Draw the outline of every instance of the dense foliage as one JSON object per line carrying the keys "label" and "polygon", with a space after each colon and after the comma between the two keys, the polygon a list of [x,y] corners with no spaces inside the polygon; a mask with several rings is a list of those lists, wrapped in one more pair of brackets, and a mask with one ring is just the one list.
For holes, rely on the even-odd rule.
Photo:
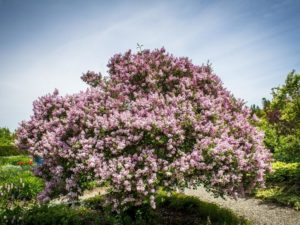
{"label": "dense foliage", "polygon": [[3,127],[1,128],[0,129],[0,156],[6,156],[15,155],[24,154],[24,150],[23,152],[18,149],[14,144],[15,134],[11,132],[8,128]]}
{"label": "dense foliage", "polygon": [[32,156],[44,158],[44,164],[34,171],[46,181],[46,187],[39,197],[44,202],[59,193],[67,193],[69,198],[76,198],[83,190],[83,184],[96,179],[100,185],[106,185],[110,188],[108,200],[115,209],[132,205],[139,205],[146,201],[155,209],[155,194],[160,187],[168,191],[186,187],[194,187],[201,184],[217,194],[225,194],[236,196],[264,183],[265,172],[269,170],[270,153],[263,146],[263,134],[250,124],[252,119],[249,109],[240,100],[236,100],[223,86],[219,78],[211,72],[210,67],[193,65],[188,58],[177,58],[166,53],[164,49],[151,51],[145,50],[133,55],[130,51],[122,55],[117,53],[108,63],[109,77],[105,79],[90,71],[81,78],[92,87],[83,92],[63,97],[59,95],[57,90],[53,93],[40,98],[34,102],[34,113],[30,120],[22,123],[17,132],[17,145],[28,150]]}
{"label": "dense foliage", "polygon": [[12,134],[8,128],[6,128],[2,127],[1,129],[0,127],[0,146],[8,146],[13,144],[14,138],[14,134]]}
{"label": "dense foliage", "polygon": [[6,156],[17,155],[26,154],[26,151],[23,151],[17,148],[16,146],[12,145],[5,145],[1,146],[0,144],[0,156]]}
{"label": "dense foliage", "polygon": [[294,163],[274,162],[272,165],[273,172],[267,175],[267,179],[266,188],[257,190],[255,194],[257,197],[269,201],[275,202],[284,205],[290,206],[300,211],[300,163]]}
{"label": "dense foliage", "polygon": [[274,156],[277,161],[272,164],[273,172],[267,175],[266,184],[266,188],[257,190],[255,195],[262,199],[294,207],[296,209],[300,209],[300,137],[300,75],[294,72],[289,73],[283,85],[272,89],[272,100],[263,99],[263,107],[252,106],[252,111],[261,119],[256,123],[265,133],[265,137],[264,141],[267,147],[272,151]]}
{"label": "dense foliage", "polygon": [[300,162],[300,91],[300,75],[294,72],[289,73],[283,85],[272,89],[272,99],[270,100],[263,99],[263,105],[262,109],[255,107],[251,107],[261,120],[259,126],[265,131],[265,144],[274,154],[274,156],[277,160],[289,162]]}

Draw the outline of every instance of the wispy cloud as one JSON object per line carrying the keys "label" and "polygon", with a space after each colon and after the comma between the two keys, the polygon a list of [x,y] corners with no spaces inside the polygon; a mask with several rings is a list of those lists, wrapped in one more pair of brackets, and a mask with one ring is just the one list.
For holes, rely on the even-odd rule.
{"label": "wispy cloud", "polygon": [[[27,5],[24,10],[28,13],[25,17],[14,18],[12,24],[2,23],[0,18],[0,29],[5,30],[7,35],[0,38],[0,89],[1,97],[0,126],[7,126],[11,128],[16,128],[18,122],[29,117],[33,100],[57,88],[64,94],[78,92],[86,87],[79,79],[81,73],[89,70],[100,71],[105,74],[107,62],[113,54],[136,48],[136,43],[141,43],[147,48],[153,49],[165,46],[168,51],[178,56],[189,56],[195,64],[205,63],[208,59],[213,63],[214,69],[224,82],[225,86],[237,96],[244,99],[250,104],[259,104],[262,97],[268,96],[271,88],[283,82],[286,73],[293,69],[299,69],[300,48],[296,41],[300,34],[300,27],[295,25],[296,18],[288,16],[299,8],[299,4],[292,3],[288,1],[284,3],[254,1],[245,5],[245,1],[231,1],[192,1],[187,4],[183,1],[143,2],[139,1],[126,3],[116,1],[112,4],[102,4],[97,1],[91,1],[89,6],[77,0],[71,7],[71,2],[50,1],[33,7]],[[5,8],[8,17],[22,7],[17,0],[11,7],[7,2],[0,4],[0,15]],[[28,26],[33,33],[24,33],[24,26]],[[14,34],[11,40],[7,34]],[[274,26],[271,21],[278,21]],[[269,13],[272,6],[273,13]],[[28,1],[32,4],[37,1]],[[35,11],[41,10],[42,14]]]}

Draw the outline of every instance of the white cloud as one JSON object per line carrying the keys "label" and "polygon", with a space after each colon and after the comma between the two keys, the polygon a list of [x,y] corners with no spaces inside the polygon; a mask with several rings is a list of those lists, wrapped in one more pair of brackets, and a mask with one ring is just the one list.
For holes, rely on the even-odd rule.
{"label": "white cloud", "polygon": [[[261,98],[268,95],[271,89],[278,80],[282,81],[290,65],[296,65],[291,63],[284,66],[278,67],[279,61],[284,50],[281,45],[273,46],[279,42],[276,38],[270,41],[278,29],[263,30],[257,23],[239,24],[238,19],[249,16],[247,12],[239,11],[239,5],[219,3],[209,6],[200,4],[198,10],[193,9],[193,5],[183,5],[178,2],[171,5],[164,2],[151,7],[135,6],[131,5],[113,8],[105,14],[93,14],[91,18],[87,18],[77,23],[65,24],[61,35],[68,35],[67,39],[62,38],[59,33],[37,42],[30,42],[17,51],[9,53],[6,59],[6,64],[1,64],[0,71],[1,77],[1,104],[5,109],[0,112],[0,124],[15,128],[20,120],[27,119],[31,113],[31,104],[34,99],[58,88],[62,94],[78,92],[86,87],[80,79],[81,73],[90,69],[105,74],[107,62],[113,54],[136,48],[136,43],[140,43],[151,49],[165,46],[167,50],[177,56],[189,56],[195,64],[203,64],[210,58],[215,70],[224,82],[226,87],[238,97],[243,98],[250,103],[259,103]],[[124,12],[119,11],[122,7]]]}

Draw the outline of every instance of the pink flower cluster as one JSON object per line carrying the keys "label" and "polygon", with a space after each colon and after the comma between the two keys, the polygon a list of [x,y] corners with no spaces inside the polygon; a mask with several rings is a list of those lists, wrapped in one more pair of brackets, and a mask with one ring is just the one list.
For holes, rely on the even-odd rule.
{"label": "pink flower cluster", "polygon": [[39,195],[41,200],[46,201],[58,193],[67,193],[70,198],[75,198],[83,191],[85,182],[95,180],[101,185],[106,185],[110,188],[108,199],[115,209],[133,204],[137,205],[147,201],[155,208],[155,194],[159,188],[173,190],[202,185],[217,194],[236,196],[264,184],[264,174],[270,169],[270,154],[263,145],[263,134],[251,125],[251,116],[248,108],[244,106],[242,101],[235,99],[222,85],[220,80],[209,67],[193,65],[188,58],[177,58],[161,49],[152,51],[146,50],[133,55],[130,50],[124,54],[117,54],[108,62],[109,77],[103,79],[101,75],[89,72],[81,78],[92,86],[83,92],[63,97],[59,95],[57,90],[53,93],[40,98],[34,102],[34,113],[30,120],[22,123],[17,132],[17,143],[19,147],[28,149],[33,156],[38,156],[44,158],[44,164],[36,168],[36,174],[42,177],[46,182],[45,190]]}

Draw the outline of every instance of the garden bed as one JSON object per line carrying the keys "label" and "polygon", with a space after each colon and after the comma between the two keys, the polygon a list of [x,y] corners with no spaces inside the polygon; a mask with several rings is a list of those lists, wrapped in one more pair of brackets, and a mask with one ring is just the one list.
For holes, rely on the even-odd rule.
{"label": "garden bed", "polygon": [[31,157],[21,155],[19,156],[0,157],[1,198],[0,213],[0,224],[40,225],[69,224],[99,225],[132,224],[149,224],[153,225],[157,224],[161,225],[168,224],[197,224],[201,225],[212,224],[251,224],[243,218],[237,216],[230,210],[222,208],[214,204],[202,201],[195,197],[186,196],[182,194],[175,194],[168,196],[164,193],[157,194],[157,200],[158,204],[155,210],[148,205],[144,205],[137,207],[133,207],[129,208],[120,214],[116,213],[112,213],[110,209],[104,206],[104,196],[91,197],[87,199],[83,198],[75,205],[70,206],[69,204],[55,201],[50,204],[39,205],[35,200],[38,193],[42,190],[43,186],[42,180],[34,176],[31,171],[33,165]]}

